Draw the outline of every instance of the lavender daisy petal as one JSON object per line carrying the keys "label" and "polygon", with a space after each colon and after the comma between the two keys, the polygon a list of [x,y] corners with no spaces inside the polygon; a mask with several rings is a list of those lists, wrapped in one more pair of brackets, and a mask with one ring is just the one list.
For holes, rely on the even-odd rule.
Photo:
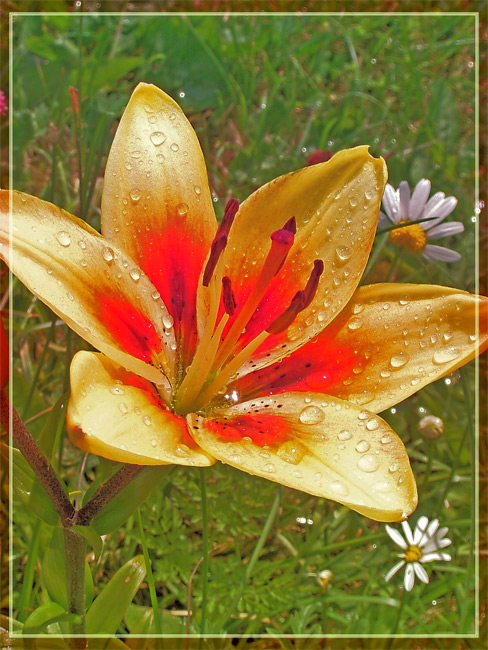
{"label": "lavender daisy petal", "polygon": [[448,249],[444,247],[433,245],[428,244],[423,248],[422,254],[428,261],[432,262],[438,260],[448,262],[455,262],[460,260],[461,256],[458,252]]}
{"label": "lavender daisy petal", "polygon": [[408,219],[410,202],[410,191],[408,183],[405,181],[401,181],[399,188],[399,193],[400,215],[400,219],[403,220]]}
{"label": "lavender daisy petal", "polygon": [[429,240],[433,240],[441,238],[452,235],[458,234],[464,231],[464,224],[460,222],[446,222],[433,227],[427,231],[427,236]]}
{"label": "lavender daisy petal", "polygon": [[412,194],[409,209],[409,220],[417,220],[420,216],[425,207],[431,188],[431,182],[427,179],[421,179],[417,184]]}
{"label": "lavender daisy petal", "polygon": [[395,223],[400,220],[399,197],[397,191],[389,184],[387,184],[384,191],[383,200],[383,204],[386,213],[391,221]]}

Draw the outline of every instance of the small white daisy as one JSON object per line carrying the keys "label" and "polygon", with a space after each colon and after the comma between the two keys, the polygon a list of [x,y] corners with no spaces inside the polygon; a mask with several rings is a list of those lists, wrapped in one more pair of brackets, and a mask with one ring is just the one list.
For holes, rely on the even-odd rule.
{"label": "small white daisy", "polygon": [[[460,222],[454,222],[440,223],[455,209],[458,200],[452,196],[448,197],[442,192],[437,192],[428,200],[432,184],[426,179],[421,179],[417,184],[411,196],[407,181],[401,181],[398,191],[387,183],[383,197],[383,206],[386,213],[380,212],[379,217],[378,227],[383,228],[393,224],[405,224],[411,222],[411,225],[391,230],[389,236],[391,242],[395,245],[403,248],[412,253],[420,253],[429,262],[441,261],[450,262],[458,261],[461,257],[459,253],[444,247],[431,244],[427,242],[463,232],[465,226]],[[427,218],[430,220],[417,223],[419,220]]]}
{"label": "small white daisy", "polygon": [[451,544],[451,540],[444,537],[448,531],[447,527],[439,529],[439,522],[436,518],[430,522],[426,516],[421,516],[418,521],[413,534],[407,522],[402,522],[405,540],[399,531],[387,525],[385,527],[388,534],[393,541],[405,551],[397,556],[403,558],[384,576],[387,582],[405,565],[404,585],[407,591],[412,591],[415,575],[423,582],[427,584],[429,580],[427,573],[421,564],[437,560],[450,561],[451,555],[439,551]]}

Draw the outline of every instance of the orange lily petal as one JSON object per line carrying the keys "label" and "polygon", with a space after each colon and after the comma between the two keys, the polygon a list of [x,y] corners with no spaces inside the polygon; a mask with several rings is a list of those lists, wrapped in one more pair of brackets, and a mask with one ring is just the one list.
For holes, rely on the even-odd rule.
{"label": "orange lily petal", "polygon": [[366,145],[337,153],[330,161],[303,169],[278,178],[259,189],[241,205],[230,232],[225,253],[225,275],[230,278],[237,305],[236,317],[247,298],[261,270],[271,245],[270,234],[283,227],[290,218],[295,217],[297,229],[294,243],[281,269],[270,283],[267,291],[241,339],[242,346],[260,332],[289,305],[297,290],[305,288],[316,258],[324,261],[326,272],[321,276],[316,294],[310,305],[298,315],[286,332],[270,336],[243,368],[241,374],[258,367],[273,363],[287,355],[324,329],[351,297],[361,277],[374,239],[378,213],[387,176],[384,160],[370,157]]}
{"label": "orange lily petal", "polygon": [[175,322],[175,328],[179,339],[180,323],[183,328],[187,363],[191,357],[196,338],[195,301],[197,286],[202,268],[216,230],[216,220],[212,205],[205,164],[196,134],[179,106],[165,93],[153,85],[140,83],[135,90],[123,115],[114,138],[107,165],[102,200],[102,233],[126,251],[144,271],[159,291]]}
{"label": "orange lily petal", "polygon": [[358,405],[366,405],[369,410],[379,412],[400,402],[426,385],[464,365],[488,347],[488,299],[455,289],[437,286],[386,283],[360,287],[347,306],[325,331],[281,363],[248,375],[228,388],[228,393],[235,389],[243,400],[267,391],[274,393],[296,390],[325,392]]}
{"label": "orange lily petal", "polygon": [[188,433],[184,418],[174,414],[166,408],[153,384],[125,370],[101,354],[82,351],[75,355],[70,368],[71,392],[67,415],[67,426],[71,441],[83,450],[120,462],[147,465],[172,464],[199,466],[210,466],[216,461],[204,451],[198,448]]}
{"label": "orange lily petal", "polygon": [[337,398],[316,394],[286,393],[275,397],[267,397],[236,405],[226,410],[213,411],[210,418],[193,414],[187,416],[191,435],[201,447],[216,458],[242,470],[315,495],[338,501],[362,514],[380,521],[395,521],[406,518],[417,506],[417,493],[407,454],[402,442],[383,420],[369,411],[364,411]]}
{"label": "orange lily petal", "polygon": [[[21,193],[1,190],[0,195],[0,254],[20,280],[36,295],[67,322],[77,333],[115,361],[158,384],[164,381],[162,370],[170,379],[174,361],[174,335],[169,322],[169,315],[154,286],[126,254],[109,243],[87,224],[52,204]],[[9,234],[9,195],[12,209],[12,232]]]}

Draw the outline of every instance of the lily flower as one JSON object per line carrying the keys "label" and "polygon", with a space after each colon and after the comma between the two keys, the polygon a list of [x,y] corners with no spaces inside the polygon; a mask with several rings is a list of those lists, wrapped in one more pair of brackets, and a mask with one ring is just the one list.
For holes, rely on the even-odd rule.
{"label": "lily flower", "polygon": [[[424,285],[382,284],[357,288],[373,242],[387,173],[384,160],[371,158],[365,145],[337,153],[327,162],[284,175],[257,190],[242,205],[231,199],[219,226],[215,217],[202,152],[192,127],[177,104],[153,85],[138,85],[121,119],[108,159],[102,201],[102,236],[82,221],[51,204],[17,192],[1,192],[0,252],[17,276],[99,352],[79,351],[72,360],[67,426],[71,441],[83,450],[124,463],[207,466],[219,461],[313,495],[334,499],[371,518],[389,522],[403,519],[417,507],[416,486],[402,441],[377,414],[471,359],[488,344],[486,328],[477,333],[478,310],[486,311],[487,300],[455,289]],[[9,212],[12,216],[11,237],[8,232]]]}

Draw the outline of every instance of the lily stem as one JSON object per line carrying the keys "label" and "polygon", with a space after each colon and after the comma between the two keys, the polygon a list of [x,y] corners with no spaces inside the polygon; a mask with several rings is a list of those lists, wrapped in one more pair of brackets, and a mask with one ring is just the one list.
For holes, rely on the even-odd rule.
{"label": "lily stem", "polygon": [[139,528],[141,543],[146,566],[146,573],[153,613],[154,626],[156,635],[161,636],[162,634],[162,627],[161,618],[155,585],[153,572],[152,568],[152,564],[147,546],[142,519],[139,506],[137,510],[137,516]]}
{"label": "lily stem", "polygon": [[277,490],[274,502],[271,508],[265,525],[246,569],[240,585],[235,593],[230,605],[217,623],[216,630],[220,630],[238,604],[246,587],[264,545],[277,515],[284,487],[280,485]]}
{"label": "lily stem", "polygon": [[84,637],[86,634],[85,611],[85,564],[86,542],[85,538],[73,530],[68,528],[64,528],[65,555],[66,563],[66,576],[68,603],[68,611],[75,614],[81,618],[79,622],[71,621],[71,632],[73,636],[73,643],[75,648],[86,648],[86,640]]}
{"label": "lily stem", "polygon": [[202,468],[200,472],[201,504],[202,512],[202,530],[203,552],[202,579],[202,595],[201,616],[200,633],[202,636],[205,634],[206,622],[207,596],[208,578],[209,555],[208,550],[208,523],[207,504],[206,481],[205,472]]}
{"label": "lily stem", "polygon": [[70,527],[75,514],[75,510],[53,469],[16,411],[11,405],[5,391],[0,391],[0,420],[5,429],[9,430],[10,418],[12,422],[12,437],[14,442],[31,467],[47,493],[60,517],[63,527]]}

